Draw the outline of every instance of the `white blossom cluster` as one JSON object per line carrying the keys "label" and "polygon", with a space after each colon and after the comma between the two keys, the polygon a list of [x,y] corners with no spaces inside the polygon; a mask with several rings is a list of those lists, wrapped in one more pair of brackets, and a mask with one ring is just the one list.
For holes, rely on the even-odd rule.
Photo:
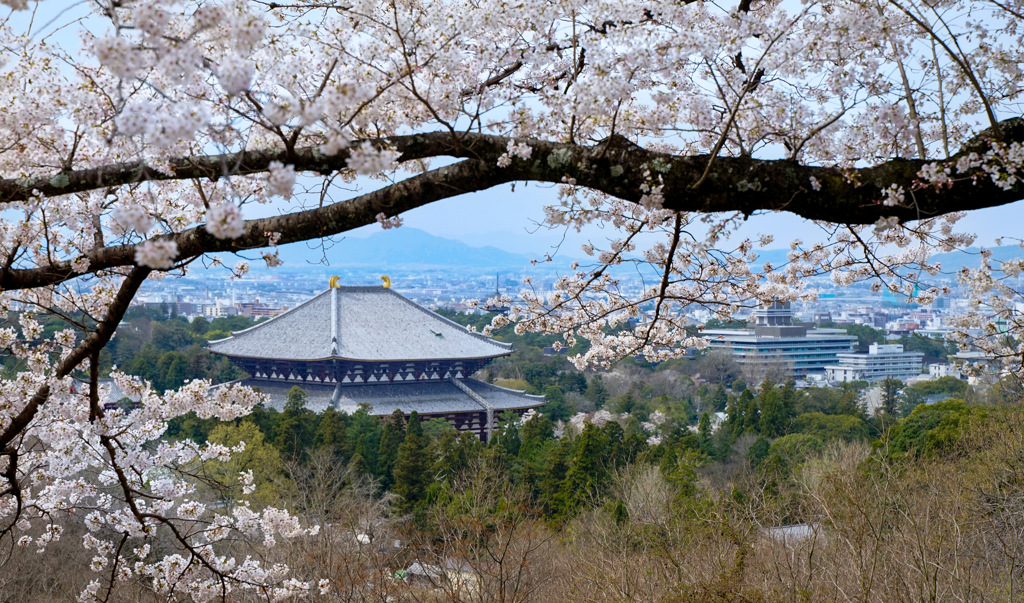
{"label": "white blossom cluster", "polygon": [[399,216],[388,217],[385,213],[381,212],[375,217],[377,223],[381,225],[382,229],[386,230],[400,227],[402,224],[402,218]]}
{"label": "white blossom cluster", "polygon": [[238,206],[229,201],[223,201],[209,208],[206,214],[206,230],[216,237],[222,239],[233,239],[244,235],[244,220]]}
{"label": "white blossom cluster", "polygon": [[175,241],[167,239],[151,239],[137,245],[135,253],[135,260],[138,265],[156,269],[167,269],[172,267],[178,255],[178,247]]}
{"label": "white blossom cluster", "polygon": [[147,210],[143,207],[139,205],[129,205],[125,204],[117,207],[112,214],[113,219],[119,223],[126,229],[132,229],[141,234],[145,234],[152,228],[154,221]]}
{"label": "white blossom cluster", "polygon": [[296,176],[294,166],[290,165],[286,166],[280,162],[275,161],[270,163],[267,176],[267,191],[270,195],[282,197],[286,199],[291,199]]}
{"label": "white blossom cluster", "polygon": [[364,142],[350,150],[347,162],[348,167],[358,174],[371,175],[390,169],[400,154],[396,151],[388,149],[378,149],[368,142]]}
{"label": "white blossom cluster", "polygon": [[528,160],[532,155],[532,147],[525,143],[516,143],[513,139],[508,142],[506,152],[501,155],[497,161],[498,167],[508,167],[512,162],[513,157],[523,160]]}

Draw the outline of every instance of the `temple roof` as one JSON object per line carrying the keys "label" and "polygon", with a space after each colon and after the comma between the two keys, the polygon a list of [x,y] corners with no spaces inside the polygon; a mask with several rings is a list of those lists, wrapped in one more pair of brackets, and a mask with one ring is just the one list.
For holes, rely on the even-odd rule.
{"label": "temple roof", "polygon": [[[390,415],[396,408],[407,414],[414,410],[424,415],[483,411],[487,408],[451,381],[440,381],[339,387],[335,385],[287,382],[271,380],[245,379],[241,383],[258,389],[269,396],[271,408],[283,409],[291,387],[297,385],[305,391],[308,398],[306,407],[318,412],[331,408],[352,413],[356,411],[361,403],[371,404],[370,415]],[[460,381],[497,412],[513,409],[533,408],[545,403],[544,397],[530,395],[467,378]]]}
{"label": "temple roof", "polygon": [[302,361],[338,359],[373,362],[475,359],[494,358],[511,353],[511,346],[468,331],[463,327],[419,306],[388,288],[378,287],[337,287],[320,294],[289,311],[225,339],[209,342],[210,351],[227,356]]}

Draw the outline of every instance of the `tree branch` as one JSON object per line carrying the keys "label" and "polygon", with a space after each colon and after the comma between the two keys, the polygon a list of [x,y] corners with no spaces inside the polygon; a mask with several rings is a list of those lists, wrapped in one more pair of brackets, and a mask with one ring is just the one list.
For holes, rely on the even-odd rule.
{"label": "tree branch", "polygon": [[[122,283],[104,318],[79,346],[74,349],[56,368],[53,375],[57,378],[63,378],[69,374],[87,357],[107,344],[112,336],[138,290],[152,270],[145,268],[134,268]],[[5,450],[12,440],[23,432],[40,407],[49,397],[50,389],[49,385],[42,385],[22,411],[11,421],[0,435],[0,450],[5,454],[10,454]]]}
{"label": "tree branch", "polygon": [[[808,219],[849,224],[874,224],[879,218],[896,217],[903,222],[955,212],[1003,205],[1022,199],[1024,183],[1004,190],[986,177],[960,179],[947,187],[921,186],[917,174],[927,160],[894,159],[872,167],[846,169],[804,165],[788,160],[769,160],[746,157],[718,157],[699,190],[690,188],[707,170],[708,155],[679,156],[649,151],[617,135],[591,146],[468,133],[457,136],[442,132],[376,139],[374,143],[401,151],[400,161],[446,156],[467,160],[404,179],[384,188],[339,203],[276,217],[246,221],[245,235],[235,240],[216,239],[200,226],[162,237],[176,241],[182,259],[213,252],[232,252],[267,247],[267,232],[281,233],[279,245],[328,236],[373,223],[380,212],[392,216],[440,200],[514,181],[563,182],[570,177],[579,185],[632,202],[641,200],[645,171],[657,175],[663,184],[664,208],[676,211],[725,212],[788,211]],[[34,188],[49,196],[147,180],[216,179],[225,175],[224,165],[234,166],[227,173],[242,175],[264,172],[272,161],[288,161],[299,171],[326,173],[346,168],[347,151],[328,157],[312,146],[294,150],[278,149],[172,160],[172,175],[150,171],[143,163],[123,164],[59,174],[52,178],[0,180],[0,202],[25,200]],[[0,287],[7,290],[55,284],[78,276],[68,259],[40,267],[0,272]],[[135,245],[98,247],[85,254],[92,272],[135,264]],[[882,205],[883,190],[894,184],[915,192],[913,207]],[[508,168],[497,167],[497,159],[506,152],[510,140],[532,146],[531,159],[514,159]],[[1024,119],[1014,118],[1000,123],[1001,143],[1024,142]],[[950,162],[969,152],[985,153],[997,135],[989,128],[972,139]]]}

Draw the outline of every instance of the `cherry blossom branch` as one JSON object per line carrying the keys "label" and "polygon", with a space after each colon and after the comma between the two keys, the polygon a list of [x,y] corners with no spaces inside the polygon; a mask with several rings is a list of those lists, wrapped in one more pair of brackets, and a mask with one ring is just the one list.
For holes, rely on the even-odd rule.
{"label": "cherry blossom branch", "polygon": [[[265,247],[267,231],[281,233],[279,245],[338,234],[376,221],[379,214],[393,215],[463,193],[485,190],[503,183],[528,180],[559,183],[570,177],[582,186],[633,202],[641,201],[645,173],[655,172],[661,181],[665,209],[676,211],[753,213],[762,210],[784,210],[812,219],[851,224],[872,224],[883,218],[904,222],[954,212],[1003,205],[1020,199],[1024,184],[1002,185],[987,177],[959,178],[942,187],[919,185],[919,172],[929,163],[922,160],[894,159],[874,167],[847,169],[801,165],[792,161],[759,160],[748,157],[716,157],[717,168],[709,171],[700,192],[691,188],[708,167],[706,155],[680,156],[648,151],[617,135],[593,146],[526,140],[517,143],[532,148],[530,159],[514,158],[503,168],[497,162],[518,139],[480,134],[435,133],[379,139],[378,143],[401,151],[400,161],[447,155],[469,160],[419,174],[350,200],[281,216],[245,221],[243,236],[233,239],[216,238],[200,226],[155,238],[176,243],[180,258],[193,258],[210,252],[230,252]],[[261,151],[176,160],[171,174],[158,173],[138,164],[124,164],[64,174],[63,188],[78,191],[143,180],[216,179],[224,175],[224,165],[233,165],[235,174],[254,174],[268,169],[272,161],[290,160],[297,170],[326,173],[347,167],[348,151],[330,157],[313,148],[297,149],[289,156],[285,150]],[[58,283],[81,275],[74,267],[74,258],[34,268],[9,269],[0,274],[0,288],[12,290]],[[91,272],[136,264],[136,244],[94,248],[83,255]],[[0,199],[21,200],[34,185],[42,185],[42,178],[30,182],[0,180]],[[951,165],[968,154],[991,149],[993,132],[986,129],[947,162]],[[894,186],[915,190],[913,206],[882,203],[886,190]],[[1003,144],[1010,137],[1024,141],[1024,119],[1015,118],[1002,122]]]}
{"label": "cherry blossom branch", "polygon": [[[58,379],[65,377],[78,367],[82,360],[108,343],[138,290],[152,270],[144,267],[137,267],[132,269],[121,285],[104,318],[79,346],[78,346],[55,368],[54,377]],[[12,453],[7,447],[18,435],[22,433],[48,398],[51,386],[43,384],[22,411],[16,415],[0,434],[0,455],[8,455]]]}
{"label": "cherry blossom branch", "polygon": [[[484,178],[483,186],[460,187],[417,201],[402,198],[412,189],[434,186],[445,188],[452,184],[452,166],[422,174],[344,203],[356,205],[368,197],[386,198],[404,211],[461,193],[515,181],[562,182],[565,177],[574,178],[578,185],[633,202],[640,200],[643,166],[659,175],[664,183],[665,208],[677,211],[723,212],[738,211],[748,215],[756,211],[784,209],[806,218],[855,224],[872,224],[880,217],[897,217],[901,221],[1008,204],[1021,198],[1021,185],[1006,188],[985,179],[955,183],[947,188],[918,191],[919,214],[910,208],[880,206],[883,190],[895,184],[909,190],[918,179],[918,172],[930,162],[895,158],[871,167],[849,168],[802,165],[794,161],[716,156],[717,169],[710,170],[699,192],[691,188],[708,166],[710,155],[678,155],[649,151],[617,135],[591,146],[472,133],[436,132],[371,140],[377,146],[390,147],[401,153],[400,162],[446,156],[481,160],[491,165],[473,164],[471,172]],[[167,173],[154,171],[143,162],[128,162],[32,178],[0,179],[0,204],[27,200],[36,195],[55,196],[138,183],[193,179],[218,180],[226,176],[244,176],[267,172],[272,162],[290,163],[297,172],[329,173],[348,168],[349,150],[326,156],[316,146],[292,150],[281,148],[169,160]],[[953,162],[969,153],[985,153],[995,141],[1024,144],[1024,119],[1012,118],[999,123],[999,132],[991,128],[981,132],[949,161]],[[497,162],[511,143],[532,147],[531,159],[516,159],[506,168],[498,169]],[[294,225],[298,216],[317,217],[301,211],[284,220]],[[262,231],[287,232],[278,227]]]}
{"label": "cherry blossom branch", "polygon": [[940,14],[933,8],[932,10],[950,35],[957,51],[953,50],[935,31],[933,27],[924,21],[923,17],[916,15],[908,9],[894,0],[889,0],[889,4],[893,6],[905,15],[945,50],[950,59],[955,62],[976,92],[978,99],[985,111],[996,138],[1000,138],[1000,123],[995,115],[993,108],[966,55],[960,48],[956,37]]}

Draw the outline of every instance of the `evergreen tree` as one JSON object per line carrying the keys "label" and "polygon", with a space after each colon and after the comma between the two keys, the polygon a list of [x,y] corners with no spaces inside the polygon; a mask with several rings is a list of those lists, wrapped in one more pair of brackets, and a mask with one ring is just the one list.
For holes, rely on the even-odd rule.
{"label": "evergreen tree", "polygon": [[158,389],[167,390],[172,390],[180,388],[184,383],[188,375],[188,358],[183,353],[175,351],[165,353],[161,356],[158,364],[159,378],[159,384]]}
{"label": "evergreen tree", "polygon": [[725,436],[732,440],[736,438],[742,430],[742,414],[740,406],[740,398],[736,396],[729,396],[726,411],[726,418],[720,428]]}
{"label": "evergreen tree", "polygon": [[759,433],[770,438],[780,437],[787,431],[789,418],[783,404],[780,390],[766,380],[761,386],[758,396],[758,406],[761,412],[758,427]]}
{"label": "evergreen tree", "polygon": [[204,316],[195,317],[190,324],[190,331],[197,335],[203,335],[209,331],[210,324]]}
{"label": "evergreen tree", "polygon": [[789,379],[779,392],[780,400],[783,410],[787,418],[787,423],[792,421],[797,415],[796,411],[798,394],[792,379]]}
{"label": "evergreen tree", "polygon": [[623,394],[612,399],[611,403],[609,405],[612,411],[620,414],[632,414],[638,405],[638,401],[633,389],[632,388]]}
{"label": "evergreen tree", "polygon": [[313,447],[328,449],[335,456],[342,459],[347,459],[351,453],[347,446],[346,432],[347,428],[347,414],[339,412],[332,408],[328,408],[321,414],[319,422],[313,436]]}
{"label": "evergreen tree", "polygon": [[296,413],[305,408],[308,401],[308,395],[302,388],[296,385],[291,388],[290,389],[286,396],[286,402],[283,411],[288,412]]}
{"label": "evergreen tree", "polygon": [[770,448],[770,443],[768,439],[761,435],[751,446],[747,452],[746,459],[752,468],[757,468],[769,454]]}
{"label": "evergreen tree", "polygon": [[714,412],[719,412],[725,410],[727,404],[728,396],[726,390],[722,385],[718,385],[708,399],[708,408],[704,409]]}
{"label": "evergreen tree", "polygon": [[570,369],[559,373],[556,379],[556,384],[565,392],[573,392],[583,395],[588,386],[587,382],[583,374],[574,370]]}
{"label": "evergreen tree", "polygon": [[545,389],[544,393],[546,404],[540,408],[540,411],[547,416],[554,422],[568,420],[572,414],[572,409],[569,405],[561,388],[557,386],[550,386]]}
{"label": "evergreen tree", "polygon": [[552,421],[543,415],[536,414],[521,427],[521,443],[519,451],[520,478],[523,483],[527,485],[534,491],[534,495],[539,497],[541,493],[541,483],[545,476],[547,468],[546,462],[551,449],[556,445],[554,438]]}
{"label": "evergreen tree", "polygon": [[128,363],[123,366],[125,372],[149,381],[155,388],[160,380],[160,375],[158,367],[159,359],[156,350],[152,344],[146,343],[141,349],[137,355]]}
{"label": "evergreen tree", "polygon": [[509,455],[514,457],[518,455],[521,444],[518,422],[520,416],[512,410],[507,410],[501,413],[498,424],[493,433],[492,441],[488,443],[492,446],[499,446]]}
{"label": "evergreen tree", "polygon": [[309,398],[305,391],[298,386],[293,386],[288,392],[284,409],[279,418],[273,443],[281,452],[285,459],[299,460],[305,456],[312,443],[313,429],[315,421],[315,414],[305,406]]}
{"label": "evergreen tree", "polygon": [[349,418],[346,434],[348,449],[361,456],[364,464],[367,468],[368,473],[375,475],[377,456],[382,429],[381,423],[368,414],[369,405],[363,404]]}
{"label": "evergreen tree", "polygon": [[701,416],[698,426],[698,438],[700,449],[709,456],[715,457],[712,442],[711,418],[709,413],[705,412]]}
{"label": "evergreen tree", "polygon": [[371,470],[363,456],[356,451],[349,462],[349,470],[353,476],[371,476]]}
{"label": "evergreen tree", "polygon": [[268,442],[274,442],[278,421],[280,413],[276,409],[267,407],[262,402],[254,406],[247,419],[255,423],[263,434]]}
{"label": "evergreen tree", "polygon": [[188,360],[187,369],[187,378],[192,379],[202,379],[208,377],[212,365],[210,354],[198,345],[192,345],[185,352]]}
{"label": "evergreen tree", "polygon": [[596,496],[605,485],[608,474],[608,451],[607,440],[602,431],[591,423],[587,423],[579,437],[574,442],[575,448],[569,462],[569,466],[562,486],[564,506],[559,510],[562,517],[566,518],[576,513],[586,501]]}
{"label": "evergreen tree", "polygon": [[607,448],[607,463],[609,467],[616,468],[620,468],[629,462],[628,451],[625,445],[625,432],[617,421],[608,421],[601,429]]}
{"label": "evergreen tree", "polygon": [[897,415],[897,408],[899,401],[899,396],[903,383],[899,380],[891,377],[885,379],[880,383],[881,393],[881,403],[880,407],[877,411],[883,429],[895,422]]}
{"label": "evergreen tree", "polygon": [[432,475],[438,476],[441,480],[450,481],[467,468],[473,459],[478,458],[481,453],[483,446],[478,437],[471,432],[460,432],[453,429],[444,432],[435,440],[430,443],[428,451],[430,458],[434,459],[431,471]]}
{"label": "evergreen tree", "polygon": [[697,399],[697,405],[698,409],[704,408],[704,404],[707,402],[707,398],[709,394],[709,389],[707,384],[703,383],[695,390],[695,395]]}
{"label": "evergreen tree", "polygon": [[448,432],[454,432],[458,435],[458,432],[452,424],[442,417],[434,417],[430,419],[422,422],[423,431],[424,435],[429,441],[433,441],[439,438],[444,434]]}
{"label": "evergreen tree", "polygon": [[574,447],[568,438],[564,438],[549,450],[539,481],[539,499],[542,504],[549,519],[556,522],[561,519],[567,506],[567,493],[563,486],[569,467],[569,459]]}
{"label": "evergreen tree", "polygon": [[742,417],[742,429],[736,434],[737,436],[745,432],[756,433],[759,427],[760,421],[760,410],[756,399],[748,388],[741,393],[739,401]]}
{"label": "evergreen tree", "polygon": [[608,399],[609,394],[601,376],[596,374],[588,383],[584,396],[589,400],[594,403],[596,408],[600,409],[604,406]]}
{"label": "evergreen tree", "polygon": [[398,497],[397,508],[404,513],[419,513],[423,511],[428,487],[432,481],[430,472],[431,464],[427,451],[428,443],[423,434],[418,415],[414,410],[410,415],[405,439],[400,446],[393,473],[394,482],[393,491]]}
{"label": "evergreen tree", "polygon": [[383,488],[388,489],[393,485],[393,472],[399,449],[406,437],[406,423],[404,413],[399,409],[395,409],[390,418],[383,427],[378,449],[376,472]]}
{"label": "evergreen tree", "polygon": [[845,414],[867,418],[859,402],[859,394],[857,390],[849,384],[844,383],[839,397],[831,414]]}
{"label": "evergreen tree", "polygon": [[221,357],[214,365],[210,372],[210,378],[216,383],[226,383],[244,377],[245,373],[226,357]]}

